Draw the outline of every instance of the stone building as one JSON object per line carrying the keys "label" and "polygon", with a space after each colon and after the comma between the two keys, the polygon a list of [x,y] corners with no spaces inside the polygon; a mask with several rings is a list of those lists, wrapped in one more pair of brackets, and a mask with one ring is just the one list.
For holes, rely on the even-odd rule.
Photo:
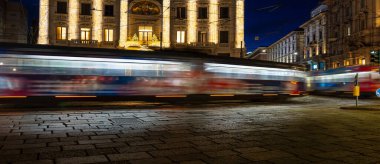
{"label": "stone building", "polygon": [[40,9],[39,32],[38,43],[43,44],[73,46],[129,49],[158,49],[156,48],[194,50],[211,54],[224,56],[241,57],[241,51],[245,50],[244,43],[244,0],[40,0]]}
{"label": "stone building", "polygon": [[327,51],[327,22],[326,13],[328,9],[326,5],[321,5],[315,9],[311,13],[311,19],[306,22],[300,26],[304,31],[304,56],[301,56],[301,63],[305,65],[309,65],[311,70],[325,70],[326,66],[324,58],[326,57]]}
{"label": "stone building", "polygon": [[304,44],[304,33],[303,29],[298,29],[294,31],[293,31],[273,44],[268,47],[268,60],[270,61],[286,63],[300,63],[301,59],[304,55],[303,56]]}
{"label": "stone building", "polygon": [[27,43],[28,26],[27,17],[27,12],[23,5],[22,5],[20,1],[12,0],[2,1],[0,0],[0,42],[6,42],[23,43]]}
{"label": "stone building", "polygon": [[268,47],[262,46],[260,47],[259,47],[252,52],[248,53],[246,56],[247,59],[258,60],[268,60]]}
{"label": "stone building", "polygon": [[328,56],[325,58],[329,68],[336,68],[345,66],[360,65],[370,65],[370,51],[380,49],[380,0],[323,0],[329,9],[327,13],[328,23]]}

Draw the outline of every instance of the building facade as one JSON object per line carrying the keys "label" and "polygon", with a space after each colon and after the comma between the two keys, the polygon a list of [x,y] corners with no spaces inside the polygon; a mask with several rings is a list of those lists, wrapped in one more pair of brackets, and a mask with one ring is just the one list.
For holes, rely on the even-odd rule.
{"label": "building facade", "polygon": [[268,47],[260,46],[262,47],[259,47],[252,52],[247,53],[246,57],[247,59],[258,60],[269,60],[268,55]]}
{"label": "building facade", "polygon": [[244,0],[40,0],[40,15],[38,44],[43,44],[73,46],[94,47],[129,49],[153,49],[157,48],[194,50],[216,55],[238,57],[242,55],[241,51],[245,51],[244,42]]}
{"label": "building facade", "polygon": [[23,5],[22,5],[20,1],[8,0],[9,1],[0,0],[0,42],[6,42],[23,43],[27,43],[28,26],[27,17],[27,12]]}
{"label": "building facade", "polygon": [[302,29],[298,29],[294,31],[293,31],[273,44],[268,47],[268,60],[270,61],[286,63],[295,63],[299,64],[301,60],[301,57],[303,57],[304,49],[304,32]]}
{"label": "building facade", "polygon": [[300,26],[304,31],[304,54],[301,58],[301,62],[302,64],[310,66],[310,70],[326,70],[326,62],[324,59],[327,53],[327,20],[326,13],[329,8],[325,5],[321,5],[311,12],[311,19]]}
{"label": "building facade", "polygon": [[336,68],[345,66],[360,65],[370,65],[370,53],[371,51],[380,49],[380,0],[325,0],[324,2],[328,7],[329,9],[327,13],[328,23],[328,55],[325,59],[330,68]]}

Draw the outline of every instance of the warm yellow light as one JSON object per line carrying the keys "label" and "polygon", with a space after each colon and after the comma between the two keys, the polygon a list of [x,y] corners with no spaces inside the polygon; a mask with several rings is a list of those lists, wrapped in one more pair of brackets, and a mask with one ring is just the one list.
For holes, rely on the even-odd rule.
{"label": "warm yellow light", "polygon": [[162,35],[162,39],[163,47],[167,47],[166,48],[170,47],[170,12],[171,12],[170,7],[171,3],[170,0],[163,0],[163,19],[162,23],[163,23]]}
{"label": "warm yellow light", "polygon": [[185,43],[185,31],[177,31],[177,43]]}
{"label": "warm yellow light", "polygon": [[39,15],[39,29],[38,44],[49,44],[49,40],[48,36],[49,30],[49,0],[40,0]]}
{"label": "warm yellow light", "polygon": [[235,41],[236,39],[235,46],[237,48],[242,48],[241,43],[243,40],[243,49],[244,47],[244,0],[237,0],[236,3],[236,36]]}
{"label": "warm yellow light", "polygon": [[97,98],[97,96],[55,96],[55,98]]}
{"label": "warm yellow light", "polygon": [[79,35],[79,29],[78,25],[79,19],[79,0],[69,0],[69,12],[68,17],[69,21],[69,35],[68,39],[70,40],[74,40],[78,39]]}
{"label": "warm yellow light", "polygon": [[128,0],[121,0],[120,5],[120,37],[119,46],[123,48],[127,48],[127,45],[126,45],[128,37],[128,12],[129,14],[128,7]]}
{"label": "warm yellow light", "polygon": [[185,98],[188,96],[186,95],[157,95],[156,98]]}
{"label": "warm yellow light", "polygon": [[93,0],[93,5],[94,9],[93,14],[93,25],[92,40],[97,40],[99,42],[103,41],[102,40],[102,34],[103,28],[102,30],[103,24],[103,0]]}
{"label": "warm yellow light", "polygon": [[187,23],[188,23],[187,25],[188,29],[187,34],[187,42],[189,43],[196,42],[197,40],[197,0],[188,0],[187,5],[188,20]]}
{"label": "warm yellow light", "polygon": [[104,40],[108,42],[113,42],[114,40],[114,30],[112,29],[105,29],[105,36]]}
{"label": "warm yellow light", "polygon": [[209,3],[209,42],[214,43],[218,43],[218,34],[219,16],[219,0],[210,0]]}

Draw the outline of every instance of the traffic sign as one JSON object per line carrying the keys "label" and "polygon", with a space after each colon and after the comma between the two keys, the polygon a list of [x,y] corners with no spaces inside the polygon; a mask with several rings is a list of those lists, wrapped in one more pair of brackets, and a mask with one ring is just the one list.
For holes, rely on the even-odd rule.
{"label": "traffic sign", "polygon": [[376,92],[377,97],[380,97],[380,87]]}

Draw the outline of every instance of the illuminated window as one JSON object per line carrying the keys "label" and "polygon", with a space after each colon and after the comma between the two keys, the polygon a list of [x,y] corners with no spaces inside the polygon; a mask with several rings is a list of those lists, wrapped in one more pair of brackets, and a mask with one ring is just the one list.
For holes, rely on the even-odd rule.
{"label": "illuminated window", "polygon": [[207,32],[203,32],[199,31],[198,34],[198,42],[201,43],[206,43],[207,41]]}
{"label": "illuminated window", "polygon": [[366,59],[364,58],[362,59],[361,60],[361,65],[366,65]]}
{"label": "illuminated window", "polygon": [[65,27],[57,27],[56,32],[56,39],[59,40],[66,40],[67,38],[67,28]]}
{"label": "illuminated window", "polygon": [[103,36],[105,36],[104,40],[107,42],[113,42],[114,40],[113,36],[114,38],[114,30],[112,29],[105,29],[105,35]]}
{"label": "illuminated window", "polygon": [[89,28],[81,28],[81,40],[86,41],[90,40],[91,36],[90,38],[91,34],[91,29]]}
{"label": "illuminated window", "polygon": [[344,60],[344,66],[349,66],[350,65],[350,61],[348,60]]}
{"label": "illuminated window", "polygon": [[185,31],[177,31],[177,43],[185,43]]}

